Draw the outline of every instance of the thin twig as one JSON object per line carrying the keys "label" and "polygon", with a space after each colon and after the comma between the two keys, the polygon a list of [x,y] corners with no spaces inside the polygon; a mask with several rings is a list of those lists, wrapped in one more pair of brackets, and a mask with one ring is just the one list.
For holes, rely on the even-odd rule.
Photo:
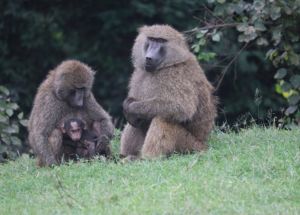
{"label": "thin twig", "polygon": [[246,43],[238,52],[235,56],[224,69],[221,74],[221,76],[216,87],[215,86],[216,91],[218,90],[223,80],[226,73],[230,67],[236,60],[240,55],[243,50],[247,47],[249,43]]}
{"label": "thin twig", "polygon": [[[77,205],[77,206],[82,209],[87,206],[85,205],[82,203],[81,203],[76,199],[71,196],[65,189],[62,183],[57,174],[54,173],[54,176],[56,180],[57,184],[57,190],[62,199],[65,199],[66,201],[66,203],[69,208],[73,208],[73,205],[71,201],[70,200],[74,201]],[[63,197],[66,196],[67,198]]]}
{"label": "thin twig", "polygon": [[203,5],[204,9],[213,17],[218,20],[222,23],[224,23],[224,20],[223,20],[219,17],[215,15],[214,14],[212,10],[210,9],[205,5]]}
{"label": "thin twig", "polygon": [[225,23],[223,24],[218,24],[212,25],[210,24],[204,27],[196,27],[190,30],[184,31],[184,33],[193,33],[203,30],[207,30],[220,28],[229,27],[234,27],[238,25],[239,24],[241,23]]}

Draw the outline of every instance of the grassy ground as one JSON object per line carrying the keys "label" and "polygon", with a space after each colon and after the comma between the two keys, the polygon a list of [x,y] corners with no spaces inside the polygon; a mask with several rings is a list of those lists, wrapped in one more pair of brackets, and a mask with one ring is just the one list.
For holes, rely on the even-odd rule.
{"label": "grassy ground", "polygon": [[206,153],[181,156],[175,155],[168,159],[152,161],[142,161],[126,164],[102,161],[95,161],[88,163],[80,162],[53,168],[36,169],[34,160],[24,157],[12,162],[0,166],[0,214],[273,214],[300,214],[300,129],[290,131],[253,128],[237,134],[232,133],[226,134],[219,132],[213,134],[209,143],[211,147]]}

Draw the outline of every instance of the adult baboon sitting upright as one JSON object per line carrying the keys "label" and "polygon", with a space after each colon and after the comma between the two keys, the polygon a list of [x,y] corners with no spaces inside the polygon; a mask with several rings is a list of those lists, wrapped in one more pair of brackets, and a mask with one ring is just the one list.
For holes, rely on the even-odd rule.
{"label": "adult baboon sitting upright", "polygon": [[214,90],[212,86],[208,81],[196,58],[189,50],[183,35],[168,25],[154,25],[152,26],[145,26],[139,29],[139,34],[136,38],[132,53],[133,64],[135,69],[130,80],[128,96],[123,104],[123,108],[125,116],[128,122],[124,129],[121,139],[121,156],[128,157],[129,160],[140,156],[144,158],[151,158],[176,152],[200,151],[206,148],[205,143],[214,124],[214,120],[216,116],[216,101],[213,95]]}
{"label": "adult baboon sitting upright", "polygon": [[29,143],[37,157],[39,166],[47,166],[60,163],[62,154],[62,132],[56,129],[63,118],[67,114],[81,117],[87,124],[89,130],[93,129],[97,135],[98,143],[96,147],[96,155],[98,151],[98,145],[101,149],[105,145],[110,149],[109,142],[113,135],[114,127],[108,114],[96,101],[91,91],[94,78],[94,72],[87,65],[75,60],[69,60],[63,62],[54,69],[50,71],[46,79],[39,88],[35,98],[29,121],[28,129],[29,133]]}

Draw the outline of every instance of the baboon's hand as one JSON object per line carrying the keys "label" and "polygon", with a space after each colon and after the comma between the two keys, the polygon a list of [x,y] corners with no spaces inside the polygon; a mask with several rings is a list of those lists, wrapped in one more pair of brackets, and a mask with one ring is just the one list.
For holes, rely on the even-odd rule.
{"label": "baboon's hand", "polygon": [[127,97],[124,101],[123,104],[123,112],[125,117],[129,123],[130,124],[135,127],[139,126],[138,125],[139,118],[134,114],[131,111],[130,113],[130,108],[129,108],[131,103],[132,103],[137,100],[131,97]]}
{"label": "baboon's hand", "polygon": [[55,158],[55,156],[48,156],[46,159],[46,166],[52,167],[53,166],[57,165],[58,163],[58,162]]}
{"label": "baboon's hand", "polygon": [[102,137],[97,141],[96,146],[96,154],[104,156],[109,157],[111,156],[110,139],[111,138],[106,137]]}
{"label": "baboon's hand", "polygon": [[89,157],[91,157],[95,155],[96,153],[95,142],[91,141],[89,141],[85,140],[84,143],[84,144],[86,148],[84,152],[84,156]]}
{"label": "baboon's hand", "polygon": [[144,125],[146,120],[145,120],[141,118],[137,115],[132,113],[128,113],[124,111],[124,115],[129,124],[133,126],[133,127],[140,128]]}
{"label": "baboon's hand", "polygon": [[137,99],[130,97],[128,97],[124,100],[123,105],[123,111],[127,113],[129,113],[129,108],[130,104],[138,100],[135,100]]}
{"label": "baboon's hand", "polygon": [[140,128],[147,128],[149,125],[149,120],[142,118],[143,117],[130,111],[130,105],[135,102],[137,101],[137,100],[131,97],[127,97],[123,103],[123,112],[125,117],[129,124],[133,126],[133,127]]}

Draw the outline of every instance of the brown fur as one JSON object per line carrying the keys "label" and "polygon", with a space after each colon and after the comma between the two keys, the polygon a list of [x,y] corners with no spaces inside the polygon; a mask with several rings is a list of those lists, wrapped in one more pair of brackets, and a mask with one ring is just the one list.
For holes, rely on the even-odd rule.
{"label": "brown fur", "polygon": [[[96,141],[97,135],[93,130],[89,130],[85,127],[86,123],[80,116],[76,116],[69,114],[63,118],[59,124],[58,128],[54,129],[52,133],[48,139],[49,140],[49,144],[54,152],[57,152],[57,158],[60,162],[72,160],[78,160],[79,158],[83,158],[88,159],[93,158],[96,154],[96,149],[97,139]],[[69,119],[77,120],[78,125],[82,130],[81,136],[80,140],[72,140],[68,132],[70,128],[66,123],[70,123]],[[58,140],[56,139],[62,132],[63,134],[62,140]],[[109,144],[102,148],[110,150]],[[102,155],[110,155],[105,153],[101,151],[97,151]],[[97,121],[93,123],[98,123]]]}
{"label": "brown fur", "polygon": [[[154,25],[152,26],[146,26],[141,28],[134,44],[132,55],[134,67],[135,69],[130,80],[128,97],[124,103],[124,111],[129,119],[131,115],[142,118],[149,121],[149,128],[138,126],[126,125],[121,138],[121,155],[125,156],[139,155],[145,158],[151,158],[170,154],[174,152],[179,152],[183,153],[193,151],[200,151],[206,148],[205,143],[213,127],[216,114],[216,103],[213,93],[214,89],[207,79],[195,56],[190,52],[182,34],[169,26],[165,25]],[[144,45],[147,37],[162,38],[167,40],[167,52],[165,61],[160,65],[156,71],[152,73],[146,72],[144,68],[145,60]]]}
{"label": "brown fur", "polygon": [[[53,132],[58,126],[61,120],[68,114],[80,115],[87,123],[88,128],[93,127],[93,122],[98,122],[98,128],[97,133],[100,142],[104,142],[108,145],[109,140],[111,139],[113,135],[114,127],[108,114],[96,101],[91,91],[94,78],[94,72],[87,65],[75,60],[69,60],[63,62],[54,69],[55,70],[50,71],[46,79],[40,86],[36,95],[30,117],[28,129],[29,133],[29,143],[37,157],[39,166],[48,166],[60,163],[61,152],[60,148],[62,144],[62,133],[57,131]],[[86,94],[84,100],[84,107],[79,109],[72,107],[66,103],[66,97],[68,96],[68,92],[75,87],[78,88],[86,87]],[[49,142],[49,138],[52,138],[51,146]]]}

